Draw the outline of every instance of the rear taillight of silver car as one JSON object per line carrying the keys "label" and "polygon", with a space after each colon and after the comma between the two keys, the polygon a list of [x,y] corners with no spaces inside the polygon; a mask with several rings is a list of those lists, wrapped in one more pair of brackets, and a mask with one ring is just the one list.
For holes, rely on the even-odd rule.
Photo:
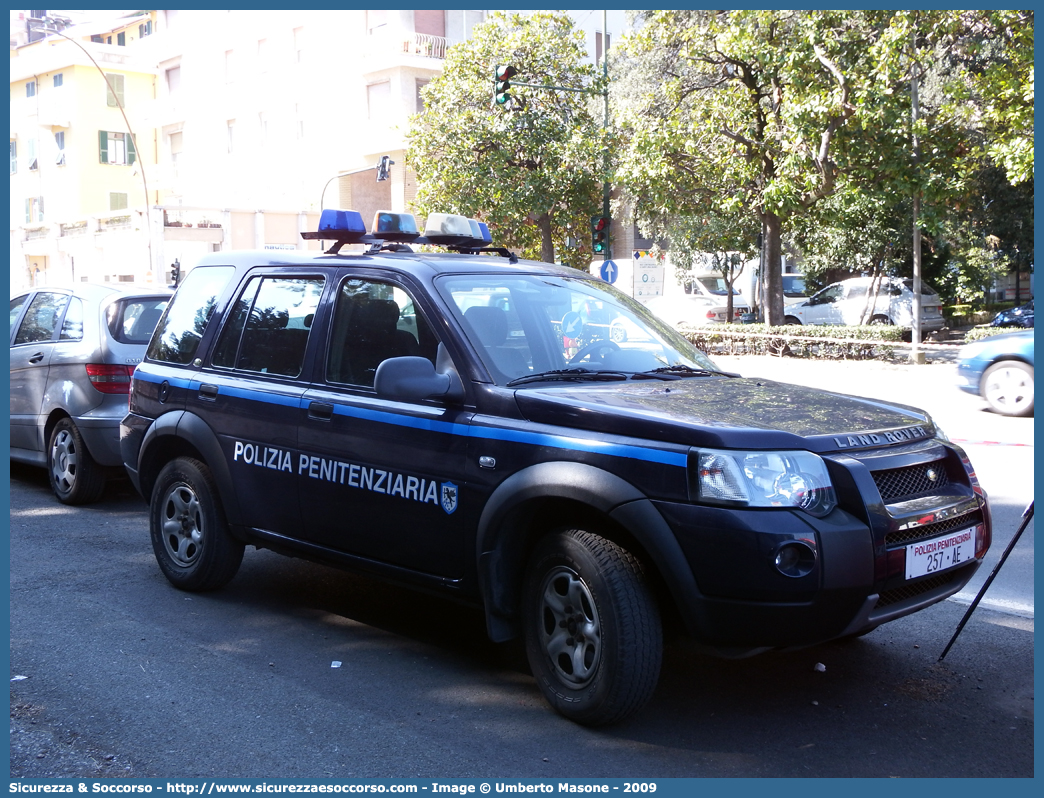
{"label": "rear taillight of silver car", "polygon": [[132,376],[135,367],[131,365],[99,364],[86,364],[86,370],[91,383],[95,389],[106,394],[129,394]]}

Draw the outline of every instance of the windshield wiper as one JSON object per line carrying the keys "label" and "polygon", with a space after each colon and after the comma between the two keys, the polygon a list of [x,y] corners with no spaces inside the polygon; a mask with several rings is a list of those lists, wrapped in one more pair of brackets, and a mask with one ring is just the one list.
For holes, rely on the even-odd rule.
{"label": "windshield wiper", "polygon": [[632,375],[632,379],[679,379],[697,376],[723,376],[733,378],[739,378],[740,374],[710,369],[696,369],[683,364],[670,365],[643,372],[638,372]]}
{"label": "windshield wiper", "polygon": [[532,382],[560,380],[575,381],[618,381],[628,379],[628,375],[618,371],[597,371],[578,367],[552,370],[527,375],[510,380],[505,384],[509,387]]}

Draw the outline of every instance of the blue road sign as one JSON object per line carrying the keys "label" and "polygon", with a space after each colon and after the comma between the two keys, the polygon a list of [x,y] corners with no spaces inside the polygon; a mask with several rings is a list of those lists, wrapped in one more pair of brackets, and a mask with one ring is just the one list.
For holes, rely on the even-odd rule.
{"label": "blue road sign", "polygon": [[611,259],[603,262],[602,266],[600,268],[600,276],[602,280],[611,284],[614,283],[617,278],[619,270],[616,264]]}
{"label": "blue road sign", "polygon": [[574,338],[578,338],[583,328],[583,321],[579,313],[572,311],[565,314],[561,321],[563,334],[567,337]]}

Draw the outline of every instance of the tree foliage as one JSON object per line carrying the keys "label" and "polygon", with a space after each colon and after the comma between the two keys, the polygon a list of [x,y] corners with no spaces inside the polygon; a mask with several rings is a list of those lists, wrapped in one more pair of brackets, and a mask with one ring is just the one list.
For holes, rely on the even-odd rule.
{"label": "tree foliage", "polygon": [[525,15],[496,13],[475,30],[471,39],[448,50],[443,72],[423,88],[424,113],[415,117],[408,139],[407,163],[417,174],[419,185],[415,205],[421,214],[433,211],[455,212],[487,221],[497,244],[519,249],[523,255],[553,262],[556,254],[567,264],[585,269],[592,259],[589,236],[589,218],[601,213],[605,150],[610,143],[591,93],[513,86],[507,107],[493,103],[494,72],[496,65],[512,65],[519,71],[512,82],[601,91],[601,78],[586,57],[582,35],[565,13],[539,12]]}
{"label": "tree foliage", "polygon": [[[906,263],[913,227],[910,197],[920,197],[919,226],[928,234],[934,266],[954,225],[954,209],[968,203],[986,159],[995,158],[1015,183],[1032,176],[1032,12],[986,11],[641,11],[614,64],[615,112],[627,146],[621,150],[617,177],[631,196],[640,226],[659,219],[744,208],[764,228],[768,321],[779,324],[783,316],[779,268],[782,237],[787,233],[824,270],[826,258],[845,258],[850,264],[871,267]],[[912,122],[911,78],[917,76],[921,93],[916,124]]]}

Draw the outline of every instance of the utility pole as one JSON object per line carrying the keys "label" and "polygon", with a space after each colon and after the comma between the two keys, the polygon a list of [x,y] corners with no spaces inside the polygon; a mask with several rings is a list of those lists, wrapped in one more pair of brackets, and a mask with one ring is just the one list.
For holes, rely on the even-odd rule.
{"label": "utility pole", "polygon": [[[604,115],[603,130],[607,135],[609,124],[608,62],[609,38],[607,24],[607,11],[603,8],[602,17],[602,41],[603,73],[605,88],[603,92],[604,104]],[[604,147],[603,176],[603,217],[611,220],[610,212],[610,196],[611,190],[609,181],[610,161],[610,155],[608,146]],[[603,257],[603,261],[612,260],[612,250],[611,221],[610,222],[610,233],[607,237],[607,244]]]}
{"label": "utility pole", "polygon": [[149,205],[149,197],[145,171],[144,158],[128,119],[123,105],[104,71],[92,55],[81,43],[58,30],[56,25],[52,26],[46,23],[37,30],[46,34],[52,34],[60,36],[78,47],[89,59],[101,75],[114,99],[123,119],[137,155],[137,163],[141,174],[145,199],[145,213],[148,260],[148,269],[154,276],[156,272],[153,262],[152,235],[151,215]]}
{"label": "utility pole", "polygon": [[[548,90],[565,91],[588,94],[602,94],[604,101],[604,112],[603,131],[608,131],[609,123],[608,58],[608,49],[607,10],[602,11],[602,62],[605,87],[600,93],[590,89],[582,89],[553,85],[546,85],[516,82],[510,79],[518,72],[512,65],[497,65],[494,70],[494,102],[501,105],[509,105],[511,99],[508,93],[511,88],[516,86]],[[610,150],[605,146],[603,154],[603,191],[602,218],[610,221],[610,200],[611,188],[609,180],[610,166]],[[606,237],[606,246],[602,252],[604,261],[612,260],[611,235],[607,230]]]}
{"label": "utility pole", "polygon": [[[913,260],[913,314],[911,336],[911,348],[909,358],[913,363],[925,363],[925,353],[920,350],[922,311],[921,285],[922,281],[921,240],[919,224],[920,203],[921,197],[919,188],[915,187],[913,199],[913,225],[912,238]],[[919,106],[918,94],[919,64],[917,58],[916,21],[911,36],[912,55],[911,70],[911,106],[913,163],[915,183],[919,173],[919,143],[917,129]]]}

